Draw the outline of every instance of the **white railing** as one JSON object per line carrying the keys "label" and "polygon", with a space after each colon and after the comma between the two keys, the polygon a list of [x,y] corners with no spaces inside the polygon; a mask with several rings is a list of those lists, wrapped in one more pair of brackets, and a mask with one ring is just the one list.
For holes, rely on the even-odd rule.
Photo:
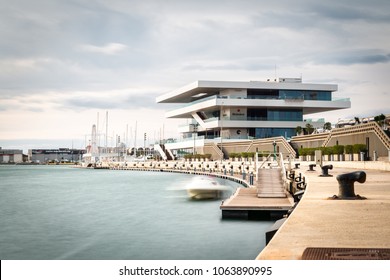
{"label": "white railing", "polygon": [[279,165],[281,166],[282,170],[282,174],[283,182],[286,182],[287,178],[286,173],[285,162],[284,164],[283,154],[281,153],[279,153]]}
{"label": "white railing", "polygon": [[154,149],[158,151],[161,156],[164,160],[167,160],[167,156],[163,150],[161,146],[162,145],[156,144],[154,145]]}

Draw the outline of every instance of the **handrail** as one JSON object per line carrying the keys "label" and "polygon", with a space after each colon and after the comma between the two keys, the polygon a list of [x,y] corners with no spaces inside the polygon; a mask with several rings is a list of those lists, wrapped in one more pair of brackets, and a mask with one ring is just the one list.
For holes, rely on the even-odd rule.
{"label": "handrail", "polygon": [[155,150],[156,150],[160,153],[161,157],[165,160],[167,160],[167,156],[163,150],[160,144],[155,144],[154,146]]}
{"label": "handrail", "polygon": [[377,135],[385,146],[390,150],[390,139],[383,131],[379,126],[379,125],[375,123],[374,129]]}
{"label": "handrail", "polygon": [[287,179],[286,174],[286,170],[284,162],[283,155],[282,153],[279,153],[279,165],[281,166],[282,170],[282,176],[284,183]]}
{"label": "handrail", "polygon": [[286,150],[290,152],[290,154],[294,156],[294,157],[296,156],[296,152],[295,151],[291,146],[285,139],[284,137],[280,137],[281,139],[281,141],[283,145],[286,149]]}
{"label": "handrail", "polygon": [[223,151],[213,142],[212,141],[211,145],[214,150],[214,152],[215,150],[217,154],[221,157],[223,156]]}
{"label": "handrail", "polygon": [[296,156],[296,152],[295,151],[291,146],[285,139],[284,137],[280,136],[278,137],[268,138],[256,139],[251,142],[246,149],[245,152],[247,152],[251,149],[254,144],[259,143],[271,143],[275,141],[283,146],[291,155],[295,157]]}
{"label": "handrail", "polygon": [[388,137],[382,130],[376,122],[369,122],[371,123],[364,124],[360,124],[348,127],[338,128],[333,129],[329,134],[329,135],[325,140],[321,146],[326,147],[330,141],[332,137],[348,133],[361,133],[370,132],[368,131],[374,132],[387,149],[390,149],[390,140]]}

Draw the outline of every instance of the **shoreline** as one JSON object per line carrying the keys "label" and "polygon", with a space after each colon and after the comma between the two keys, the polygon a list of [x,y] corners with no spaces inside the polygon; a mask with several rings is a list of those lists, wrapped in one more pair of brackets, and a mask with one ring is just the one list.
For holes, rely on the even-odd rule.
{"label": "shoreline", "polygon": [[[150,172],[160,172],[177,173],[193,175],[209,176],[229,180],[240,184],[247,189],[254,186],[250,185],[249,178],[250,172],[254,173],[254,162],[247,162],[245,166],[242,162],[234,162],[224,161],[222,164],[218,162],[188,162],[168,161],[161,162],[153,161],[149,162],[130,162],[114,163],[91,167],[76,165],[72,166],[77,168],[94,169],[124,170]],[[242,179],[244,173],[246,174],[246,180]],[[228,169],[225,167],[233,167]],[[245,168],[246,172],[242,172]]]}

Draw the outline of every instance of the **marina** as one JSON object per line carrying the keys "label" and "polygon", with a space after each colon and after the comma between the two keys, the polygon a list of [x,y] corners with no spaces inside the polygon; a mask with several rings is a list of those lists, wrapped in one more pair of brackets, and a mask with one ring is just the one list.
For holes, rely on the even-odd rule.
{"label": "marina", "polygon": [[0,115],[0,253],[2,280],[102,279],[256,279],[381,279],[390,274],[390,244],[390,58],[388,34],[390,30],[390,1],[295,1],[130,1],[37,1],[17,0],[2,5]]}
{"label": "marina", "polygon": [[[226,177],[223,171],[219,173],[214,170],[207,172],[169,169],[169,164],[158,172],[181,172],[212,176],[233,180],[238,180],[241,184],[246,183],[246,188],[239,188],[228,198],[222,201],[220,207],[222,219],[232,220],[272,220],[277,222],[265,232],[266,246],[258,255],[256,259],[269,260],[322,259],[389,259],[388,253],[390,246],[388,239],[390,227],[387,217],[390,210],[388,182],[390,178],[390,163],[385,161],[379,162],[324,162],[322,168],[314,163],[297,161],[282,164],[288,169],[282,171],[273,160],[267,164],[267,168],[258,169],[258,179],[251,183],[251,179],[242,174],[236,174]],[[343,178],[356,171],[360,174],[366,174],[363,180],[357,178],[361,184],[356,185],[357,200],[345,199],[334,199],[340,191],[340,183],[337,178]],[[246,177],[245,181],[237,177]],[[327,175],[324,177],[324,169]]]}
{"label": "marina", "polygon": [[[60,222],[46,213],[46,219],[32,228],[44,237],[42,222],[54,226],[57,236],[36,244],[52,247],[48,252],[35,254],[27,237],[18,235],[11,236],[12,229],[34,236],[24,220],[28,215],[20,216],[24,228],[13,227],[5,215],[1,220],[5,238],[1,245],[5,258],[21,258],[20,252],[28,252],[23,258],[94,259],[223,259],[293,259],[338,258],[353,259],[359,254],[364,260],[373,254],[378,258],[386,259],[389,245],[383,238],[388,235],[390,226],[384,218],[389,212],[385,198],[381,198],[378,205],[358,196],[362,208],[367,210],[375,222],[349,223],[349,211],[357,211],[359,219],[366,221],[362,209],[349,209],[351,203],[344,193],[334,194],[320,201],[312,197],[313,191],[326,182],[324,189],[336,186],[332,173],[336,173],[347,181],[349,175],[340,173],[349,168],[360,168],[371,172],[390,171],[389,163],[390,159],[389,116],[382,115],[362,121],[355,117],[355,122],[340,122],[337,127],[325,129],[324,118],[317,121],[303,119],[303,114],[341,109],[350,107],[350,100],[333,100],[332,95],[337,89],[337,85],[317,84],[304,84],[301,79],[281,79],[270,82],[231,82],[201,81],[156,98],[157,103],[188,103],[183,107],[167,112],[166,116],[187,119],[187,126],[181,128],[181,139],[161,139],[146,147],[146,132],[143,147],[129,147],[127,133],[122,142],[119,134],[112,138],[116,146],[108,146],[108,111],[105,124],[106,133],[102,134],[98,124],[93,124],[89,142],[84,150],[62,148],[56,149],[31,149],[27,157],[18,150],[1,149],[6,164],[19,163],[31,163],[59,168],[74,164],[74,168],[69,168],[75,177],[56,177],[54,170],[44,178],[51,180],[50,191],[41,195],[47,199],[61,200],[61,193],[67,197],[79,191],[95,192],[96,188],[102,192],[90,200],[81,201],[80,205],[91,204],[86,218],[97,222],[97,227],[92,226],[94,238],[73,235],[73,229],[81,233],[90,232],[73,223],[78,205],[66,211]],[[245,227],[256,227],[255,241],[246,240],[234,241],[235,246],[217,243],[221,236],[230,236],[235,240]],[[361,223],[369,229],[362,233],[363,238],[355,238],[350,242],[344,232],[358,231]],[[223,254],[237,245],[237,249],[247,248],[245,254]],[[123,216],[120,226],[126,228],[125,232],[110,221],[116,221],[115,215]],[[12,189],[9,184],[2,190],[14,200]],[[70,231],[70,240],[60,234],[63,226]],[[121,186],[119,197],[112,198],[112,189]],[[119,247],[112,246],[101,240],[112,234],[110,241]],[[39,207],[36,202],[46,205],[46,201],[33,200],[31,208]],[[182,230],[192,227],[192,222],[198,226],[188,234]],[[177,239],[187,245],[185,250],[177,246]],[[211,230],[215,231],[213,240],[207,240]],[[105,243],[109,248],[107,252],[99,247]],[[104,213],[93,213],[97,208],[104,209]],[[161,246],[175,249],[167,253]],[[76,246],[78,239],[82,240],[83,247]],[[327,213],[339,213],[341,218],[332,216]],[[71,225],[62,224],[62,219],[68,220]],[[105,198],[113,200],[95,204]],[[123,197],[128,198],[123,204],[119,203]],[[380,231],[370,230],[383,225]],[[103,147],[100,142],[103,135],[105,139]],[[113,249],[129,248],[122,252]],[[86,177],[78,178],[79,171]],[[153,226],[164,220],[164,225]],[[87,178],[93,182],[81,183]],[[65,209],[69,206],[59,201]],[[372,242],[363,242],[370,237]],[[119,209],[112,211],[118,203]],[[21,251],[18,244],[25,246]],[[100,217],[108,218],[100,222]],[[7,210],[14,211],[11,205]],[[68,184],[75,179],[74,185]]]}

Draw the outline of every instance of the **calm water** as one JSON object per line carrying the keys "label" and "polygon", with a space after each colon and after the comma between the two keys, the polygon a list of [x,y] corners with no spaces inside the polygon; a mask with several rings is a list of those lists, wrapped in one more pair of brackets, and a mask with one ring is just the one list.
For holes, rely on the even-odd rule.
{"label": "calm water", "polygon": [[[182,259],[254,259],[265,245],[265,232],[273,222],[221,220],[220,201],[190,201],[182,193],[170,190],[175,187],[182,186],[191,181],[192,175],[165,173],[127,171],[89,170],[60,166],[0,166],[0,259]],[[232,182],[221,181],[235,189],[238,185]]]}

